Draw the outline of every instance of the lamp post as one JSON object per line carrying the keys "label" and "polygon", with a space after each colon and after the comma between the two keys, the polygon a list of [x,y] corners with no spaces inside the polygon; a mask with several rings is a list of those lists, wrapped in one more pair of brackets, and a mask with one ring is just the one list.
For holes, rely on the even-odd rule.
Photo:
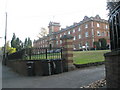
{"label": "lamp post", "polygon": [[6,46],[7,34],[7,12],[4,14],[6,14],[6,18],[5,25],[5,38],[4,36],[5,40],[4,51],[4,65],[6,65],[6,55],[7,57],[6,52]]}

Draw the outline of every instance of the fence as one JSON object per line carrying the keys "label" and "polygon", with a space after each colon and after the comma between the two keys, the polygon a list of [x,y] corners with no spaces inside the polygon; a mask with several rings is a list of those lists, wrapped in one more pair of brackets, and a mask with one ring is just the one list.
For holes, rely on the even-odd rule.
{"label": "fence", "polygon": [[47,48],[27,48],[22,50],[9,55],[8,56],[8,60],[19,60],[17,59],[26,60],[39,60],[50,59],[54,59],[52,60],[57,59],[62,59],[62,48],[49,48],[45,47]]}
{"label": "fence", "polygon": [[110,26],[110,35],[111,45],[111,49],[112,51],[116,50],[120,50],[120,5],[118,5],[110,14],[109,22]]}

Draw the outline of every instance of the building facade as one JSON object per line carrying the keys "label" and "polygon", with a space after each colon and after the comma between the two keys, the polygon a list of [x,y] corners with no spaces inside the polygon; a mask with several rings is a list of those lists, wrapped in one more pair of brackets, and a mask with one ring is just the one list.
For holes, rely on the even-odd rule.
{"label": "building facade", "polygon": [[33,44],[34,47],[47,47],[51,45],[53,47],[62,47],[62,41],[59,39],[64,35],[72,35],[74,37],[73,40],[73,44],[74,50],[84,49],[85,48],[90,49],[94,47],[94,42],[99,40],[101,38],[105,38],[107,42],[108,46],[110,44],[109,33],[109,28],[108,21],[103,19],[101,19],[99,15],[94,16],[96,17],[89,17],[85,16],[83,20],[78,23],[73,23],[73,25],[69,26],[65,27],[67,28],[61,28],[60,30],[60,23],[52,22],[50,22],[48,27],[49,29],[49,33],[48,35],[43,37],[44,38],[39,38],[39,39],[34,41]]}

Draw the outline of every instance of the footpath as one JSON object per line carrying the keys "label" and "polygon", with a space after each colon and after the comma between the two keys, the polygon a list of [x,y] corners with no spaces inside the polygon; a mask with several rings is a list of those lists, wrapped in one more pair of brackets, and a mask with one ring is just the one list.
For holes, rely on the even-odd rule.
{"label": "footpath", "polygon": [[9,68],[5,66],[2,66],[2,88],[81,88],[79,87],[85,86],[89,84],[98,80],[104,79],[105,77],[105,66],[103,65],[99,65],[101,66],[96,66],[90,67],[79,69],[72,71],[59,74],[48,76],[38,76],[32,77],[22,76],[14,72]]}

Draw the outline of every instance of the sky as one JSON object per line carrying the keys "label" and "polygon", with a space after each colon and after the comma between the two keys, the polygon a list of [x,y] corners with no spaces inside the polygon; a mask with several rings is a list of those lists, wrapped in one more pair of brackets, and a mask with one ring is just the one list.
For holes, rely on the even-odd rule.
{"label": "sky", "polygon": [[19,37],[24,43],[25,38],[30,37],[32,41],[33,39],[37,40],[39,38],[37,37],[41,27],[48,29],[48,25],[50,21],[58,22],[61,24],[61,28],[65,28],[67,26],[73,25],[74,22],[80,22],[84,17],[85,16],[92,17],[90,16],[95,16],[99,13],[100,17],[107,20],[108,18],[108,12],[106,9],[106,0],[0,0],[0,37],[3,37],[1,38],[0,39],[0,47],[4,45],[5,27],[5,13],[6,11],[8,16],[7,25],[7,41],[11,41],[14,32],[18,38]]}

